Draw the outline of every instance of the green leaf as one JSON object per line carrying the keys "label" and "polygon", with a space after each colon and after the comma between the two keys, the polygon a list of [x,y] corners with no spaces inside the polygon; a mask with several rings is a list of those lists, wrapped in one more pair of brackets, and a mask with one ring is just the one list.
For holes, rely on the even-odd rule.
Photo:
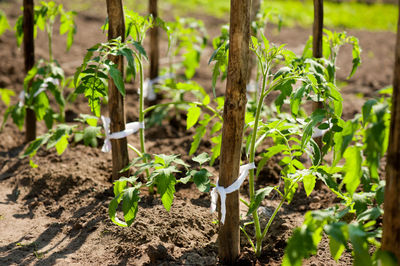
{"label": "green leaf", "polygon": [[39,121],[43,120],[43,119],[46,114],[49,107],[49,101],[47,95],[43,92],[38,95],[37,96],[34,101],[34,109],[36,116]]}
{"label": "green leaf", "polygon": [[211,160],[210,156],[207,154],[209,153],[204,152],[199,155],[192,158],[192,160],[200,164],[201,165]]}
{"label": "green leaf", "polygon": [[369,122],[369,118],[371,114],[372,108],[374,105],[378,103],[377,100],[373,99],[371,99],[364,103],[364,105],[362,107],[363,125],[364,127],[366,123]]}
{"label": "green leaf", "polygon": [[354,265],[357,266],[370,266],[372,265],[371,258],[369,254],[368,243],[366,236],[366,233],[360,229],[357,225],[350,224],[348,227],[349,229],[349,237],[353,248],[354,260]]}
{"label": "green leaf", "polygon": [[109,205],[109,216],[113,223],[114,223],[119,226],[123,227],[127,227],[127,224],[124,222],[120,220],[116,217],[117,208],[121,199],[122,195],[123,194],[120,194],[117,196],[112,200],[111,201]]}
{"label": "green leaf", "polygon": [[215,144],[212,148],[211,150],[212,154],[210,164],[210,166],[212,166],[217,158],[220,156],[222,140],[222,134],[219,135],[215,137],[211,138],[211,141]]}
{"label": "green leaf", "polygon": [[301,149],[304,149],[306,143],[311,139],[313,133],[313,129],[317,126],[316,125],[322,122],[326,115],[326,111],[322,109],[316,109],[312,114],[310,118],[311,120],[307,125],[304,130],[304,131],[301,144]]}
{"label": "green leaf", "polygon": [[156,176],[156,179],[157,191],[161,196],[161,200],[166,210],[169,211],[172,205],[172,204],[174,197],[176,180],[173,174],[170,173],[164,169],[160,173],[160,174]]}
{"label": "green leaf", "polygon": [[306,195],[309,196],[313,190],[315,186],[316,182],[316,177],[314,175],[310,174],[309,175],[305,175],[303,178],[303,182],[305,191],[306,191]]}
{"label": "green leaf", "polygon": [[251,202],[247,215],[251,215],[253,212],[257,210],[261,203],[267,195],[268,196],[274,189],[274,187],[269,186],[264,188],[263,188],[256,191],[255,197],[254,201]]}
{"label": "green leaf", "polygon": [[188,110],[187,117],[187,130],[189,129],[196,124],[200,116],[201,112],[201,108],[197,107],[196,105],[192,105]]}
{"label": "green leaf", "polygon": [[100,133],[101,131],[101,127],[97,127],[89,126],[84,129],[83,135],[84,145],[88,146],[97,147],[98,145],[97,137]]}
{"label": "green leaf", "polygon": [[114,182],[113,190],[114,194],[114,196],[116,196],[122,193],[125,188],[126,188],[127,182],[124,178],[120,178],[120,179]]}
{"label": "green leaf", "polygon": [[136,49],[139,53],[139,54],[143,55],[146,59],[147,61],[148,59],[148,58],[145,50],[142,45],[138,42],[134,41],[132,41],[132,43]]}
{"label": "green leaf", "polygon": [[284,192],[286,196],[286,200],[288,201],[289,204],[291,202],[298,187],[298,184],[293,182],[293,180],[286,178],[284,180]]}
{"label": "green leaf", "polygon": [[14,91],[13,91],[9,89],[0,89],[0,94],[2,101],[6,104],[4,105],[9,106],[11,98],[11,96],[15,96],[15,95]]}
{"label": "green leaf", "polygon": [[127,226],[129,226],[134,222],[138,209],[138,203],[140,199],[139,196],[140,191],[135,187],[129,187],[124,190],[122,198],[122,209],[124,214],[124,218],[127,224]]}
{"label": "green leaf", "polygon": [[201,192],[209,192],[210,190],[210,181],[209,177],[213,176],[211,175],[213,174],[209,173],[206,169],[202,168],[201,170],[195,172],[193,176],[193,180],[197,187]]}
{"label": "green leaf", "polygon": [[[23,125],[24,125],[26,113],[26,109],[25,106],[20,107],[19,105],[14,105],[16,106],[11,106],[6,110],[9,110],[9,114],[10,113],[14,123],[16,124],[20,131],[21,130],[22,130]],[[6,111],[4,118],[3,126],[8,116],[8,112]]]}
{"label": "green leaf", "polygon": [[198,147],[203,136],[205,135],[206,131],[206,126],[201,126],[196,128],[196,133],[193,137],[193,143],[192,141],[191,146],[189,154],[190,155],[194,154],[198,148]]}
{"label": "green leaf", "polygon": [[365,222],[373,220],[375,220],[382,215],[383,215],[383,210],[379,207],[374,207],[365,211],[359,215],[358,214],[357,221],[360,222]]}
{"label": "green leaf", "polygon": [[336,240],[336,239],[332,237],[328,238],[330,239],[329,245],[330,251],[332,256],[335,261],[338,261],[340,257],[344,251],[346,246]]}
{"label": "green leaf", "polygon": [[54,113],[52,109],[47,109],[47,111],[44,117],[44,119],[46,126],[49,130],[51,129],[53,125],[54,119],[53,117]]}
{"label": "green leaf", "polygon": [[5,31],[10,29],[10,26],[8,22],[7,18],[5,14],[1,9],[0,12],[0,37]]}
{"label": "green leaf", "polygon": [[68,135],[66,134],[67,135],[63,135],[60,139],[55,145],[55,147],[57,151],[58,155],[60,155],[64,152],[68,145]]}
{"label": "green leaf", "polygon": [[47,134],[40,136],[30,143],[29,145],[22,156],[23,157],[30,156],[32,157],[35,153],[36,155],[37,150],[48,141],[51,135],[47,133]]}
{"label": "green leaf", "polygon": [[109,73],[115,84],[118,90],[121,94],[121,95],[125,97],[126,93],[125,92],[125,88],[124,83],[121,72],[113,65],[110,65],[109,72]]}
{"label": "green leaf", "polygon": [[310,143],[313,150],[313,154],[312,161],[313,166],[316,166],[320,164],[322,160],[321,152],[319,147],[317,143],[312,139],[310,139]]}
{"label": "green leaf", "polygon": [[361,170],[362,160],[361,151],[359,147],[353,146],[349,148],[348,148],[344,154],[344,158],[346,159],[346,163],[345,164],[344,169],[346,172],[345,176],[343,180],[344,184],[346,184],[346,188],[350,195],[353,195],[357,188],[360,183],[361,176],[362,172]]}

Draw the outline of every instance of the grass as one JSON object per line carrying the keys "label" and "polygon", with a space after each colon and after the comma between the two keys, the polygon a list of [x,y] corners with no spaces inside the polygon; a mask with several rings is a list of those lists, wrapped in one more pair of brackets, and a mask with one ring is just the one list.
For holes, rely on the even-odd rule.
{"label": "grass", "polygon": [[[364,29],[374,31],[378,31],[382,30],[389,31],[396,31],[396,28],[398,16],[398,6],[387,4],[376,4],[370,5],[354,2],[338,3],[328,2],[324,1],[324,23],[325,27],[335,28],[358,29]],[[313,22],[313,1],[309,0],[303,2],[290,0],[288,1],[272,1],[264,1],[264,6],[275,13],[280,14],[283,21],[283,25],[288,26],[297,26],[310,27]]]}
{"label": "grass", "polygon": [[[397,23],[398,13],[398,9],[396,5],[384,4],[376,4],[370,5],[354,2],[336,3],[324,1],[324,21],[325,27],[333,28],[358,29],[362,29],[374,31],[390,31],[395,32]],[[168,0],[159,2],[160,15],[163,17],[167,14],[175,16],[184,16],[200,14],[207,14],[219,18],[225,18],[227,22],[229,18],[230,1],[226,0]],[[282,19],[283,26],[291,27],[296,26],[307,27],[311,27],[313,20],[313,0],[264,0],[264,7],[275,14],[279,14]],[[96,11],[103,14],[105,10],[105,2],[98,6],[97,1],[91,0],[86,1],[70,0],[55,0],[64,4],[69,8],[78,11]],[[127,7],[143,14],[147,11],[147,0],[143,1],[126,0],[124,3]],[[0,8],[7,10],[7,5],[1,4]],[[271,20],[277,22],[276,18]]]}

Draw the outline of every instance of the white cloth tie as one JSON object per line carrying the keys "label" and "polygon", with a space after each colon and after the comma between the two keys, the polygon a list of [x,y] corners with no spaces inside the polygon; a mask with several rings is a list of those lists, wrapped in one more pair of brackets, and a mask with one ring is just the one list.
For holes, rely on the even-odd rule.
{"label": "white cloth tie", "polygon": [[147,79],[145,80],[143,85],[144,95],[142,95],[150,101],[152,101],[156,99],[156,94],[154,93],[153,86],[156,83],[162,82],[163,81],[174,77],[174,74],[172,73],[167,73],[167,74],[160,76],[157,77],[151,80]]}
{"label": "white cloth tie", "polygon": [[248,175],[250,170],[256,168],[254,162],[248,164],[240,166],[239,175],[239,176],[236,181],[226,188],[223,187],[218,185],[218,179],[217,182],[217,186],[212,189],[211,194],[211,213],[215,212],[217,204],[218,197],[218,193],[221,199],[221,222],[223,225],[225,221],[226,211],[226,207],[225,203],[226,199],[226,194],[232,193],[233,192],[239,189],[245,179]]}
{"label": "white cloth tie", "polygon": [[109,125],[110,127],[110,118],[102,116],[101,117],[106,136],[102,149],[102,152],[110,152],[112,147],[111,144],[111,139],[119,139],[124,138],[136,132],[140,129],[141,129],[145,128],[144,123],[145,122],[133,122],[126,124],[125,129],[125,130],[119,132],[111,133],[110,135]]}

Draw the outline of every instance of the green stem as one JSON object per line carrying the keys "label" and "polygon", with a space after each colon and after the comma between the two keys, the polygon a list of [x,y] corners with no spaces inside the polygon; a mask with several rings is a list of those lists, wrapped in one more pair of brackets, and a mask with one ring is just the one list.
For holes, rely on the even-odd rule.
{"label": "green stem", "polygon": [[53,26],[49,24],[47,27],[48,42],[49,58],[49,62],[53,62],[53,58],[52,45],[52,30]]}
{"label": "green stem", "polygon": [[[139,101],[139,122],[142,123],[144,122],[144,114],[145,116],[144,107],[144,77],[142,60],[141,55],[137,56],[139,67],[140,82]],[[146,154],[145,143],[145,137],[144,128],[140,128],[139,132],[140,140],[140,146],[142,155]],[[154,194],[154,190],[153,186],[149,186],[149,192],[151,195]],[[150,175],[150,173],[148,169],[146,169],[146,173],[147,179]],[[143,162],[147,164],[147,159],[143,156]]]}
{"label": "green stem", "polygon": [[[263,82],[260,96],[258,100],[258,104],[255,118],[250,150],[250,156],[249,160],[251,164],[252,161],[253,163],[255,158],[256,140],[258,128],[258,124],[262,107],[263,101],[265,97],[264,93],[266,86],[266,76],[268,72],[263,72]],[[252,214],[254,222],[255,231],[256,239],[256,246],[255,250],[257,258],[261,254],[262,240],[261,228],[257,210],[255,210]],[[249,182],[250,202],[254,202],[255,198],[255,184],[254,180],[255,178],[254,169],[251,169],[249,175]]]}
{"label": "green stem", "polygon": [[263,232],[261,239],[263,239],[266,235],[267,234],[270,227],[275,217],[285,201],[286,201],[287,197],[289,193],[293,187],[298,182],[300,178],[297,178],[290,187],[287,191],[288,191],[288,193],[284,195],[284,196],[277,207],[272,215],[269,220]]}

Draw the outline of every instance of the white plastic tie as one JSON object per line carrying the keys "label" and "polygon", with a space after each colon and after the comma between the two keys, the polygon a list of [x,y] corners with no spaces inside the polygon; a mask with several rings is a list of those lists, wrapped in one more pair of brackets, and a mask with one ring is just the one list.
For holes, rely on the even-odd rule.
{"label": "white plastic tie", "polygon": [[156,99],[156,95],[154,92],[153,88],[153,84],[158,83],[170,78],[174,77],[174,74],[172,73],[167,73],[167,74],[160,76],[157,77],[151,80],[147,79],[145,80],[143,86],[144,94],[143,96],[149,100],[152,101]]}
{"label": "white plastic tie", "polygon": [[22,90],[19,95],[18,98],[19,98],[19,102],[18,104],[19,108],[23,107],[25,104],[25,92],[26,91]]}
{"label": "white plastic tie", "polygon": [[225,203],[226,199],[226,194],[228,194],[238,190],[241,186],[243,182],[248,175],[250,170],[256,168],[254,162],[248,164],[240,166],[239,175],[239,176],[236,181],[226,188],[218,185],[218,179],[217,182],[217,186],[212,189],[211,194],[211,213],[215,212],[217,204],[218,197],[218,193],[221,199],[221,222],[223,225],[225,221],[226,211],[226,207]]}
{"label": "white plastic tie", "polygon": [[124,138],[136,132],[140,129],[144,129],[145,127],[144,122],[133,122],[126,124],[125,129],[125,130],[119,132],[111,133],[110,135],[109,125],[110,127],[110,118],[102,116],[101,117],[106,136],[102,149],[102,152],[110,152],[112,147],[110,139],[119,139]]}

